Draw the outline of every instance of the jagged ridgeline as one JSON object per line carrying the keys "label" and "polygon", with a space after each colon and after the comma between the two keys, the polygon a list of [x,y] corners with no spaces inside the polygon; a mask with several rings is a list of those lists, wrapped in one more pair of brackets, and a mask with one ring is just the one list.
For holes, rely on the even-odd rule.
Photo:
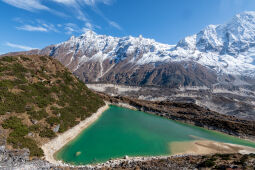
{"label": "jagged ridgeline", "polygon": [[58,133],[62,133],[79,123],[82,120],[88,117],[104,104],[103,100],[91,91],[80,81],[74,76],[63,66],[56,60],[49,57],[32,55],[34,56],[8,56],[0,58],[0,123],[6,134],[8,146],[14,148],[29,148],[31,157],[39,157],[43,156],[43,150],[39,147],[50,139],[55,137]]}

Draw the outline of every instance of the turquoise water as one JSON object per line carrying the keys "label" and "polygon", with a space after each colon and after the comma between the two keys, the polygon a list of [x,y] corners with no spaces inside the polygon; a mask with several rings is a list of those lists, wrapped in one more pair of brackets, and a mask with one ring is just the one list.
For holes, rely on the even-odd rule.
{"label": "turquoise water", "polygon": [[255,148],[255,143],[253,143],[213,131],[208,130],[194,126],[181,123],[160,117],[141,112],[115,106],[110,106],[96,122],[81,133],[78,137],[63,148],[56,154],[56,158],[72,164],[90,164],[104,162],[110,159],[124,157],[125,155],[132,156],[146,156],[167,155],[171,154],[171,150],[168,143],[175,142],[180,142],[197,140],[193,137],[195,136],[201,138],[228,143],[239,144]]}

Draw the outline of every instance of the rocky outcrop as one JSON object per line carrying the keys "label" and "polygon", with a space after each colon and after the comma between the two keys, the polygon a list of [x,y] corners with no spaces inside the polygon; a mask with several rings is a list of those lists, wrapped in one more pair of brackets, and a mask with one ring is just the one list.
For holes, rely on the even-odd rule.
{"label": "rocky outcrop", "polygon": [[28,149],[16,150],[9,150],[3,146],[0,146],[0,169],[50,169],[55,166],[45,161],[40,159],[36,159],[30,160],[29,158],[29,154],[30,154]]}

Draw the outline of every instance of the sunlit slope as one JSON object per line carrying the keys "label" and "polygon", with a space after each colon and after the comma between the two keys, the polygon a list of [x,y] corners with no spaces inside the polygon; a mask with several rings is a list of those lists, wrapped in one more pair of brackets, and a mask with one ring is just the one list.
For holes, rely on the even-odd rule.
{"label": "sunlit slope", "polygon": [[74,126],[96,111],[100,107],[104,104],[103,100],[92,92],[80,81],[71,74],[68,69],[61,65],[58,61],[48,57],[32,55],[34,56],[26,56],[4,57],[0,59],[0,123],[6,134],[7,139],[7,143],[10,147],[17,148],[29,148],[30,152],[30,156],[42,156],[43,152],[40,148],[41,144],[45,143],[50,139]]}

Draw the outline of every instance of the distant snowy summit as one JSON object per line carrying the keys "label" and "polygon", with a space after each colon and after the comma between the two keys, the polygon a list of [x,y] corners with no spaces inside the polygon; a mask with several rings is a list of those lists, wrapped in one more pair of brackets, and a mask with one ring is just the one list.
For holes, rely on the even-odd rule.
{"label": "distant snowy summit", "polygon": [[187,37],[179,42],[173,51],[170,52],[170,56],[175,56],[181,60],[187,60],[187,59],[198,62],[198,63],[213,69],[219,73],[234,74],[238,75],[255,76],[255,12],[244,12],[244,13],[236,15],[231,21],[225,24],[221,25],[210,25],[206,28],[197,34],[189,37]]}
{"label": "distant snowy summit", "polygon": [[56,45],[49,46],[39,51],[31,52],[45,55],[49,55],[57,59],[70,69],[85,82],[99,82],[116,83],[132,85],[147,85],[168,86],[203,85],[209,86],[220,82],[218,81],[233,82],[240,82],[249,80],[249,84],[255,82],[250,80],[255,78],[255,12],[244,12],[233,17],[233,19],[227,23],[222,25],[210,25],[197,34],[187,37],[177,43],[177,45],[170,45],[159,43],[152,39],[148,39],[141,37],[133,37],[131,36],[120,38],[102,35],[98,35],[92,31],[88,31],[77,38],[73,36],[67,41]]}

